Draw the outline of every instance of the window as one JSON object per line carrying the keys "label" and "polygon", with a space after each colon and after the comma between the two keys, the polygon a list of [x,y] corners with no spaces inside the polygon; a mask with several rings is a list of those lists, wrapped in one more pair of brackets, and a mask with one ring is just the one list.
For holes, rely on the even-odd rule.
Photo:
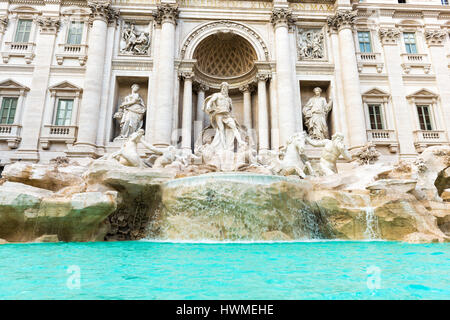
{"label": "window", "polygon": [[417,105],[417,109],[418,113],[420,126],[421,130],[432,130],[432,126],[430,112],[430,106],[428,105]]}
{"label": "window", "polygon": [[444,5],[448,5],[449,4],[448,0],[441,0],[441,4]]}
{"label": "window", "polygon": [[76,45],[80,43],[81,45],[83,28],[84,22],[72,21],[70,24],[68,32],[67,43],[70,44]]}
{"label": "window", "polygon": [[72,115],[73,105],[74,100],[72,99],[58,99],[57,111],[55,121],[55,125],[66,126],[70,125]]}
{"label": "window", "polygon": [[18,98],[14,97],[4,97],[2,100],[0,116],[0,124],[13,124],[17,107],[17,104]]}
{"label": "window", "polygon": [[398,3],[406,3],[406,0],[398,0]]}
{"label": "window", "polygon": [[360,50],[361,51],[359,52],[368,53],[372,52],[370,36],[370,32],[366,31],[359,31],[358,34],[358,38]]}
{"label": "window", "polygon": [[416,41],[415,37],[415,33],[411,32],[407,32],[403,34],[404,38],[406,52],[410,54],[414,54],[417,53]]}
{"label": "window", "polygon": [[381,110],[381,105],[379,104],[369,104],[368,107],[369,111],[370,125],[372,130],[380,130],[384,129],[383,126]]}
{"label": "window", "polygon": [[19,19],[16,31],[15,38],[14,42],[20,42],[24,43],[29,41],[32,23],[32,20],[29,20]]}

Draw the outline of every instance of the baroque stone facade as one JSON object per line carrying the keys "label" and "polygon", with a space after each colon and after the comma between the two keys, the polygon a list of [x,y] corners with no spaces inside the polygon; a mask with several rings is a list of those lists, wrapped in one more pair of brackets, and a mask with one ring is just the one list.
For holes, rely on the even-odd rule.
{"label": "baroque stone facade", "polygon": [[[429,145],[449,145],[450,117],[450,6],[441,4],[440,0],[425,1],[413,0],[400,5],[395,1],[366,0],[361,2],[324,0],[308,2],[292,0],[238,0],[234,1],[214,0],[88,0],[30,1],[11,0],[0,3],[0,167],[15,161],[46,162],[57,157],[94,158],[120,150],[123,141],[115,138],[125,135],[122,122],[114,118],[133,85],[138,88],[139,106],[147,109],[132,128],[146,130],[142,141],[164,150],[173,145],[184,152],[194,151],[197,138],[207,139],[203,132],[210,124],[210,119],[202,110],[205,98],[219,91],[222,83],[227,81],[237,127],[248,130],[247,138],[254,142],[260,155],[286,147],[292,136],[303,131],[312,132],[315,121],[309,121],[303,110],[314,96],[314,89],[319,87],[325,105],[332,101],[320,122],[320,137],[331,137],[340,132],[350,151],[369,145],[384,159],[413,158]],[[309,160],[317,162],[321,154],[307,144],[304,148]],[[139,153],[143,157],[148,150],[141,143]]]}

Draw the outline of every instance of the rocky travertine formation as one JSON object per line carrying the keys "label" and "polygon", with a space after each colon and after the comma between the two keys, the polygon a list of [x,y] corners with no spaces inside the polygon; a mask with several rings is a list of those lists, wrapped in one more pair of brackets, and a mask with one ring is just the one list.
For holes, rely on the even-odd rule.
{"label": "rocky travertine formation", "polygon": [[52,235],[57,235],[61,241],[87,241],[102,240],[108,229],[105,220],[117,207],[117,192],[113,191],[103,192],[89,192],[75,193],[68,197],[61,197],[52,191],[27,185],[20,183],[7,181],[0,186],[0,237],[11,242],[32,241],[45,234]]}
{"label": "rocky travertine formation", "polygon": [[362,239],[380,239],[416,242],[450,241],[449,169],[450,165],[450,147],[429,147],[413,162],[402,162],[394,166],[378,164],[357,166],[330,176],[305,178],[276,176],[247,172],[213,173],[177,179],[180,173],[173,169],[132,168],[100,159],[87,166],[54,162],[49,165],[17,163],[6,167],[0,185],[0,243],[27,241],[69,241],[128,240],[145,238],[188,240],[288,240],[309,238]]}

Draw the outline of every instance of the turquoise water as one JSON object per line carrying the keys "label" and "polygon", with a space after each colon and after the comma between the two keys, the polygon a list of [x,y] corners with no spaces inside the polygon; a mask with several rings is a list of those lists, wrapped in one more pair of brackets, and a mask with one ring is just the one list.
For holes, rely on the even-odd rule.
{"label": "turquoise water", "polygon": [[349,242],[341,241],[274,243],[230,243],[224,244],[137,242],[126,242],[33,244],[9,244],[0,246],[0,299],[450,299],[450,244],[430,244],[418,245],[390,242]]}

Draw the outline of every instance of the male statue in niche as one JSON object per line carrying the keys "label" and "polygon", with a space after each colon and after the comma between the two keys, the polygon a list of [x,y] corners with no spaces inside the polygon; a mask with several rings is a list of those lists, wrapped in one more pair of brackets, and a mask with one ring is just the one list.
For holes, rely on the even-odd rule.
{"label": "male statue in niche", "polygon": [[133,84],[131,87],[131,93],[125,97],[117,112],[114,114],[114,118],[120,120],[120,138],[127,138],[133,133],[142,128],[143,123],[143,119],[146,109],[144,102],[138,92],[140,88],[138,84]]}
{"label": "male statue in niche", "polygon": [[[220,92],[213,94],[204,100],[203,111],[209,115],[211,124],[216,131],[212,145],[217,146],[221,149],[229,150],[233,150],[234,146],[234,140],[235,138],[240,146],[245,144],[238,129],[238,124],[232,114],[232,101],[228,94],[229,84],[223,81],[220,86]],[[228,132],[230,128],[232,132]],[[227,133],[233,133],[231,135]]]}

